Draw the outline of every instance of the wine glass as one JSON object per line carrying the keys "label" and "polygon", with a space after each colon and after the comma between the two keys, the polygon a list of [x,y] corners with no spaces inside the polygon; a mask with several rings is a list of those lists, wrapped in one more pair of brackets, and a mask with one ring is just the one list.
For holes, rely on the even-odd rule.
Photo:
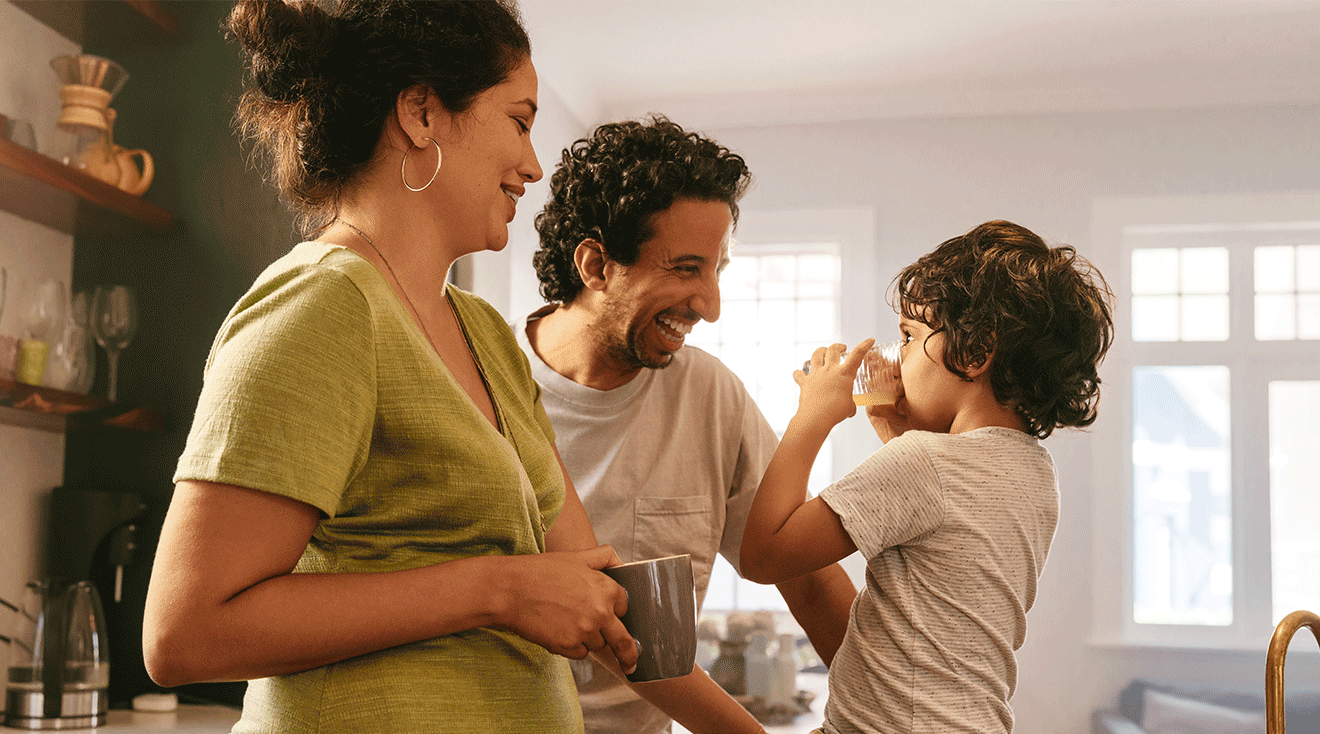
{"label": "wine glass", "polygon": [[91,317],[93,332],[97,342],[106,350],[109,364],[108,399],[113,402],[116,398],[117,376],[117,362],[120,351],[127,347],[135,335],[137,327],[137,317],[135,297],[132,290],[122,285],[98,285],[94,292]]}

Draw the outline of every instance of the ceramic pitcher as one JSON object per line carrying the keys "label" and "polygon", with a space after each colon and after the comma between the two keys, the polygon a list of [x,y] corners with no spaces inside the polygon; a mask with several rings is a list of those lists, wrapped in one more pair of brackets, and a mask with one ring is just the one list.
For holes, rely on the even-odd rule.
{"label": "ceramic pitcher", "polygon": [[[122,146],[116,144],[113,149],[120,173],[116,184],[117,188],[134,195],[141,195],[147,190],[154,176],[154,166],[152,156],[143,149],[126,149]],[[140,157],[141,162],[140,166],[133,160],[134,156]]]}

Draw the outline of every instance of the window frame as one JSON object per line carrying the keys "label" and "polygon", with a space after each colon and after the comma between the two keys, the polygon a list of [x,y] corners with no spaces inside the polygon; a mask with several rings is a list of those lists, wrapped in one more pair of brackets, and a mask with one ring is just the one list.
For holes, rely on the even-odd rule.
{"label": "window frame", "polygon": [[[1257,651],[1273,629],[1268,409],[1268,386],[1271,381],[1320,379],[1320,367],[1315,364],[1320,345],[1316,340],[1258,341],[1254,332],[1254,248],[1264,242],[1233,242],[1235,235],[1277,230],[1273,223],[1292,223],[1320,235],[1320,192],[1276,195],[1097,200],[1092,214],[1097,256],[1092,259],[1108,279],[1115,296],[1115,342],[1101,370],[1102,388],[1101,418],[1095,426],[1092,562],[1093,617],[1090,643],[1097,645]],[[1232,515],[1233,622],[1223,626],[1137,624],[1133,618],[1134,519],[1132,435],[1133,418],[1132,371],[1136,366],[1223,365],[1229,369],[1231,511]],[[1200,228],[1207,234],[1205,245],[1229,248],[1230,339],[1220,342],[1135,342],[1131,332],[1131,250],[1152,244],[1133,244],[1128,233],[1157,234],[1161,228],[1183,232]]]}
{"label": "window frame", "polygon": [[[786,210],[740,210],[739,221],[733,237],[738,241],[731,254],[736,256],[739,247],[763,254],[788,246],[808,246],[812,243],[833,243],[841,263],[838,297],[836,304],[839,329],[845,342],[851,344],[876,334],[881,311],[888,313],[882,295],[878,302],[870,298],[876,293],[875,212],[867,208]],[[833,446],[831,457],[834,479],[858,464],[875,449],[875,435],[865,420],[844,421],[831,435]],[[855,554],[841,563],[856,583],[864,574],[864,562]],[[730,611],[753,611],[738,603],[739,595],[735,589],[732,593],[735,609],[716,609],[703,603],[702,614],[720,614]],[[707,603],[711,595],[708,587]]]}

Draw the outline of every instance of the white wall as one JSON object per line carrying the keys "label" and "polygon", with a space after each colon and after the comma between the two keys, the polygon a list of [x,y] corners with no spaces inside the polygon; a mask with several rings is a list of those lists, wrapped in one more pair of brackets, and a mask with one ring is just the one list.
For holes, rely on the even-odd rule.
{"label": "white wall", "polygon": [[[758,180],[743,203],[744,211],[868,206],[876,212],[874,258],[880,279],[871,293],[852,293],[846,308],[879,310],[882,331],[893,318],[881,294],[897,270],[944,240],[991,218],[1009,219],[1032,229],[1052,243],[1071,243],[1101,267],[1117,276],[1117,257],[1092,247],[1092,204],[1099,198],[1220,195],[1320,190],[1320,106],[1271,108],[1038,115],[714,130],[706,131],[745,156]],[[1071,430],[1046,440],[1060,472],[1063,508],[1055,541],[1029,621],[1028,641],[1019,653],[1020,677],[1014,704],[1018,732],[1025,734],[1087,733],[1091,709],[1110,704],[1127,679],[1139,675],[1238,683],[1263,688],[1265,639],[1258,653],[1198,652],[1091,646],[1092,495],[1116,490],[1092,484],[1093,437]],[[1296,651],[1289,659],[1288,686],[1320,687],[1320,658]]]}
{"label": "white wall", "polygon": [[[64,434],[0,424],[0,597],[17,604],[24,584],[39,575],[41,548],[45,535],[45,504],[49,491],[62,482]],[[8,2],[0,3],[0,114],[33,122],[39,151],[52,155],[62,153],[69,138],[54,127],[60,108],[57,79],[47,62],[58,55],[79,53],[78,47]],[[0,318],[0,335],[21,336],[24,286],[50,278],[63,281],[67,291],[72,271],[73,237],[0,211],[0,265],[8,270],[8,289]],[[8,615],[0,615],[0,630],[10,627]]]}

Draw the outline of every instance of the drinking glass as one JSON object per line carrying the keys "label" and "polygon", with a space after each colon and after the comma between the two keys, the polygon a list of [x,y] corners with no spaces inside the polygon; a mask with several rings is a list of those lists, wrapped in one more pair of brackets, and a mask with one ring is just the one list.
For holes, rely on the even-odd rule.
{"label": "drinking glass", "polygon": [[97,342],[106,350],[109,365],[107,398],[112,402],[116,399],[117,379],[117,362],[119,354],[134,338],[137,328],[137,317],[135,296],[132,290],[123,285],[98,285],[94,292],[91,317],[93,332]]}
{"label": "drinking glass", "polygon": [[901,384],[900,357],[901,342],[895,341],[885,344],[877,344],[868,351],[858,371],[853,396],[855,404],[860,406],[891,405],[895,403],[901,393]]}
{"label": "drinking glass", "polygon": [[24,315],[24,337],[19,344],[15,371],[17,381],[33,385],[42,385],[47,365],[51,339],[58,337],[65,317],[65,310],[68,304],[63,282],[47,279],[37,284],[28,286],[25,301],[26,311]]}

